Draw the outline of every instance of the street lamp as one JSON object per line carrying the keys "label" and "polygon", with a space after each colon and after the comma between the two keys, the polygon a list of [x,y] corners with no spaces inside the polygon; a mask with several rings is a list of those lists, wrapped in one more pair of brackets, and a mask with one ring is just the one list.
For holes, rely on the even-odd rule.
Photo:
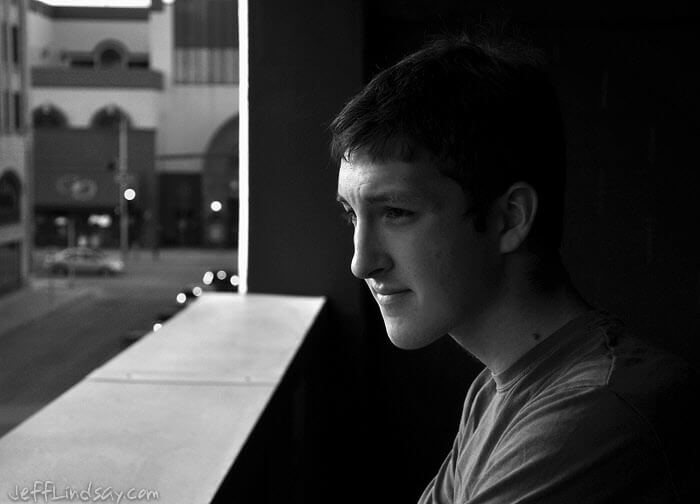
{"label": "street lamp", "polygon": [[[128,241],[129,219],[127,202],[128,178],[127,140],[127,123],[125,115],[121,115],[119,125],[119,142],[118,173],[116,177],[119,184],[119,202],[120,224],[120,248],[122,261],[126,262],[128,251]],[[135,198],[135,191],[133,195]]]}

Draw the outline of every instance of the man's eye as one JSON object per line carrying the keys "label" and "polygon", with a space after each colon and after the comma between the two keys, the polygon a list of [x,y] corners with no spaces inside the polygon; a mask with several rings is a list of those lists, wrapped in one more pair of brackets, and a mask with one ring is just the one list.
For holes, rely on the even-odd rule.
{"label": "man's eye", "polygon": [[386,209],[384,213],[386,218],[393,220],[404,219],[408,218],[414,215],[414,212],[408,210],[397,208],[390,207]]}
{"label": "man's eye", "polygon": [[356,224],[356,216],[354,211],[350,209],[349,209],[341,211],[341,216],[346,223],[353,226]]}

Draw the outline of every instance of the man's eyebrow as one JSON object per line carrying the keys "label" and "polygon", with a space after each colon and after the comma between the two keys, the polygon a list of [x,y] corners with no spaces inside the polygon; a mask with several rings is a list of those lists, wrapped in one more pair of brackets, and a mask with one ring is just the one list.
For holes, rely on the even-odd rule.
{"label": "man's eyebrow", "polygon": [[[387,203],[406,203],[415,202],[423,199],[421,194],[412,192],[383,192],[367,196],[365,200],[368,204]],[[349,204],[339,193],[336,198],[336,201],[343,204]]]}

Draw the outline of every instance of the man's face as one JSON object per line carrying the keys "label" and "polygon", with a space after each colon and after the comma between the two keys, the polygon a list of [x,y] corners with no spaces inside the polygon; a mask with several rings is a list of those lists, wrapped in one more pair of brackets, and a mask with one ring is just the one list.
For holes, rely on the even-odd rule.
{"label": "man's face", "polygon": [[351,268],[354,275],[365,280],[379,306],[391,341],[400,348],[420,348],[451,332],[470,326],[492,299],[497,285],[500,258],[497,239],[493,232],[477,233],[472,225],[467,198],[458,183],[440,173],[433,163],[427,159],[413,162],[392,161],[376,162],[365,156],[354,156],[350,162],[343,160],[339,169],[338,198],[354,227],[354,253]]}

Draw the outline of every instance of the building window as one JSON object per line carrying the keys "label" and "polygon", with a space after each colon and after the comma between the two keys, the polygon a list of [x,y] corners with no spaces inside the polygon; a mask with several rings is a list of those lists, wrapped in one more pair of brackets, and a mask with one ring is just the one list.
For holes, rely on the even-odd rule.
{"label": "building window", "polygon": [[21,287],[21,254],[20,256],[21,247],[18,242],[0,245],[0,295]]}
{"label": "building window", "polygon": [[149,60],[148,56],[137,56],[131,55],[128,63],[128,67],[130,68],[149,69]]}
{"label": "building window", "polygon": [[0,179],[0,224],[17,223],[20,221],[21,213],[21,190],[19,178],[13,172],[6,172]]}
{"label": "building window", "polygon": [[20,46],[19,27],[13,24],[12,29],[12,38],[11,42],[12,52],[12,61],[18,66],[20,62]]}
{"label": "building window", "polygon": [[94,68],[95,65],[94,58],[90,57],[91,58],[72,57],[70,60],[70,66],[78,68]]}
{"label": "building window", "polygon": [[116,50],[112,48],[108,48],[101,52],[98,59],[100,68],[121,68],[123,64],[122,54]]}
{"label": "building window", "polygon": [[228,0],[201,0],[186,2],[175,2],[174,34],[175,56],[174,78],[176,83],[197,84],[235,84],[238,80],[237,70],[238,60],[237,2]]}
{"label": "building window", "polygon": [[7,40],[8,31],[8,27],[6,21],[0,21],[0,41],[2,42],[0,45],[0,56],[3,62],[7,62],[8,58],[8,54],[5,49],[5,44]]}
{"label": "building window", "polygon": [[49,104],[45,104],[33,110],[32,117],[32,123],[35,128],[65,128],[68,124],[66,117],[61,110],[54,106]]}
{"label": "building window", "polygon": [[0,97],[2,107],[2,131],[9,132],[10,128],[10,92],[7,90],[5,90]]}
{"label": "building window", "polygon": [[19,92],[15,92],[13,97],[14,99],[14,127],[16,131],[23,131],[24,125],[23,103],[22,94]]}
{"label": "building window", "polygon": [[113,106],[108,106],[97,111],[93,116],[91,120],[91,126],[94,128],[117,128],[123,118],[126,121],[128,126],[131,127],[131,122],[127,114],[117,107]]}
{"label": "building window", "polygon": [[107,40],[99,43],[93,51],[95,66],[102,69],[116,69],[127,68],[129,60],[127,47],[115,40]]}

